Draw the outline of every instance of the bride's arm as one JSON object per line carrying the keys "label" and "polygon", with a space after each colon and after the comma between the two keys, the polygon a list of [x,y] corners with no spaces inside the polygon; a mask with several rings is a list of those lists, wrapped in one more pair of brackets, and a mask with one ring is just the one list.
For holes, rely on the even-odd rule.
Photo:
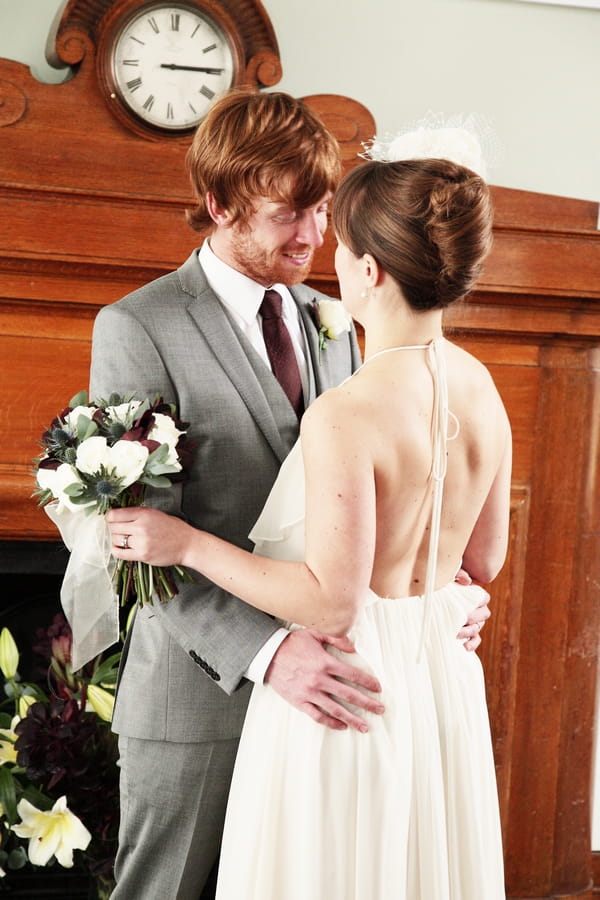
{"label": "bride's arm", "polygon": [[505,427],[505,442],[498,471],[468,542],[463,555],[463,566],[472,578],[484,584],[489,584],[496,577],[503,565],[507,555],[509,527],[511,471],[512,467],[512,444],[510,427],[506,418]]}
{"label": "bride's arm", "polygon": [[[256,555],[153,509],[128,508],[110,511],[106,517],[112,534],[114,556],[124,559],[137,559],[157,565],[179,564],[196,570],[218,585],[256,608],[281,618],[334,635],[344,635],[350,629],[370,581],[375,541],[375,493],[372,461],[352,426],[352,419],[331,398],[324,396],[306,412],[302,424],[302,446],[306,477],[306,550],[304,562],[279,561]],[[129,551],[118,547],[123,534],[129,535]]]}

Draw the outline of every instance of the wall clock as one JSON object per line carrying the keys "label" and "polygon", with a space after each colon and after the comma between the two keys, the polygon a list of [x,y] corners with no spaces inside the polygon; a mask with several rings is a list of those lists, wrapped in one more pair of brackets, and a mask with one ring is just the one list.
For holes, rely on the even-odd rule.
{"label": "wall clock", "polygon": [[243,49],[234,24],[222,6],[208,2],[157,2],[139,5],[115,17],[103,33],[98,46],[99,75],[118,116],[127,118],[148,127],[175,134],[189,132],[202,120],[217,97],[239,81],[243,68]]}
{"label": "wall clock", "polygon": [[158,140],[187,136],[205,116],[213,103],[228,88],[238,85],[257,88],[277,84],[282,74],[276,38],[270,21],[260,0],[66,0],[49,37],[47,56],[53,65],[78,67],[94,57],[98,87],[111,112],[126,128],[142,137]]}
{"label": "wall clock", "polygon": [[156,3],[131,12],[108,39],[103,58],[107,80],[118,101],[126,111],[151,126],[172,131],[186,131],[196,126],[204,117],[217,96],[233,85],[242,67],[241,47],[232,32],[213,12],[181,3]]}

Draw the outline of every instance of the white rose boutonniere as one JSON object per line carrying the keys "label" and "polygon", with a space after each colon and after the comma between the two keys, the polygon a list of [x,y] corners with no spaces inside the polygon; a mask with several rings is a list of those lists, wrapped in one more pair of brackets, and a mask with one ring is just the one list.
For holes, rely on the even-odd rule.
{"label": "white rose boutonniere", "polygon": [[314,299],[312,306],[313,316],[318,330],[319,338],[319,354],[326,349],[328,340],[338,340],[341,334],[351,332],[351,319],[341,301],[325,299],[318,301]]}

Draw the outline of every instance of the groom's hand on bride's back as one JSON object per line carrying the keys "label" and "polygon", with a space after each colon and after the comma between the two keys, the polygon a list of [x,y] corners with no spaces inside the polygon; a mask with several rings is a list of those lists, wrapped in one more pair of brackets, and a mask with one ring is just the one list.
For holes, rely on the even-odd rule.
{"label": "groom's hand on bride's back", "polygon": [[310,629],[293,630],[284,640],[278,649],[266,673],[265,679],[274,690],[295,707],[323,725],[338,730],[351,727],[364,732],[368,731],[367,722],[361,716],[361,710],[375,714],[383,713],[384,708],[378,696],[382,686],[375,677],[362,669],[355,667],[326,650],[328,644],[344,653],[355,653],[355,647],[348,638],[331,637]]}

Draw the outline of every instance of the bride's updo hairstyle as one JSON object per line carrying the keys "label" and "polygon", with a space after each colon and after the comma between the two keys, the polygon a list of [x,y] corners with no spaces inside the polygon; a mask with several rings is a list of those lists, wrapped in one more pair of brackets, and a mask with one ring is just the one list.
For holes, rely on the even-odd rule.
{"label": "bride's updo hairstyle", "polygon": [[444,159],[420,159],[392,162],[370,161],[350,171],[342,181],[334,197],[332,216],[333,227],[338,238],[359,258],[367,253],[374,257],[382,268],[397,281],[411,307],[416,310],[442,308],[465,296],[476,282],[491,246],[493,213],[489,189],[484,180],[469,169]]}

